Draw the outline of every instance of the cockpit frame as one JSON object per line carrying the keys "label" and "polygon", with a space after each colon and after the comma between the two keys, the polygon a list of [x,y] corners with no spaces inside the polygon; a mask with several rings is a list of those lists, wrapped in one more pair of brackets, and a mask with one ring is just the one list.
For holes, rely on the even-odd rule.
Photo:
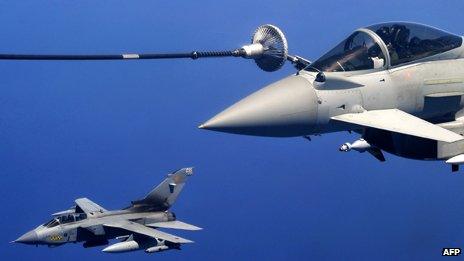
{"label": "cockpit frame", "polygon": [[363,32],[369,35],[380,47],[383,54],[385,58],[385,62],[383,67],[382,68],[372,69],[367,70],[369,71],[379,71],[389,69],[391,65],[390,64],[390,57],[387,46],[386,45],[382,39],[374,32],[373,31],[366,28],[360,28],[355,31],[356,32]]}

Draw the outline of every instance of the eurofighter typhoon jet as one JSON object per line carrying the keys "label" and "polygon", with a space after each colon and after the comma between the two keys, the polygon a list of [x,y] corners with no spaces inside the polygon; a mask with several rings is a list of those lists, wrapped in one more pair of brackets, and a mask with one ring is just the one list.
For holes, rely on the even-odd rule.
{"label": "eurofighter typhoon jet", "polygon": [[53,214],[53,218],[48,222],[28,232],[13,242],[34,245],[46,245],[53,247],[68,243],[83,242],[85,248],[105,245],[109,243],[109,239],[117,239],[121,241],[104,248],[102,252],[117,253],[144,249],[146,253],[151,253],[174,249],[180,249],[180,245],[194,242],[189,240],[157,230],[157,228],[165,228],[189,230],[200,230],[200,228],[177,220],[175,214],[169,210],[176,200],[183,187],[188,176],[192,175],[192,168],[185,168],[168,175],[166,179],[141,200],[133,201],[130,207],[121,210],[109,211],[86,198],[75,199],[75,206],[70,209]]}
{"label": "eurofighter typhoon jet", "polygon": [[[342,151],[356,150],[369,152],[381,161],[385,160],[382,151],[408,158],[426,160],[443,160],[452,165],[452,170],[457,172],[459,164],[464,164],[464,99],[464,56],[463,37],[421,24],[402,22],[393,22],[373,25],[357,30],[323,56],[313,62],[294,56],[286,55],[287,42],[279,29],[269,25],[270,35],[256,48],[258,66],[265,59],[275,61],[282,57],[297,65],[297,73],[263,88],[238,102],[201,125],[201,129],[247,135],[281,137],[296,137],[343,131],[357,131],[362,138],[352,143],[345,143],[338,149]],[[273,48],[274,52],[266,55],[266,49]],[[252,45],[245,48],[253,55]],[[274,50],[281,50],[280,54]],[[275,69],[283,64],[278,64]]]}
{"label": "eurofighter typhoon jet", "polygon": [[464,54],[463,37],[426,25],[407,22],[390,22],[368,26],[357,30],[328,52],[313,62],[296,55],[289,55],[286,37],[278,27],[268,24],[258,27],[252,37],[251,43],[235,50],[181,53],[90,55],[0,54],[0,60],[117,60],[225,57],[241,57],[254,60],[262,70],[270,72],[278,70],[288,61],[296,67],[297,72],[248,96],[199,126],[202,129],[246,135],[277,137],[304,137],[308,139],[313,135],[343,131],[355,131],[361,135],[359,140],[341,145],[339,151],[351,151],[368,152],[381,161],[385,160],[383,151],[407,158],[425,160],[441,160],[452,165],[452,171],[457,171],[460,164],[464,164],[464,84]]}

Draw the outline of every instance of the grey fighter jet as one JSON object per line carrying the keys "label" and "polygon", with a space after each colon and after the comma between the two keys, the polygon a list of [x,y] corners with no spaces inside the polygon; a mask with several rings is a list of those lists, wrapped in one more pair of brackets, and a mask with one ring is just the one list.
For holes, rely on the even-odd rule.
{"label": "grey fighter jet", "polygon": [[344,131],[355,131],[362,135],[360,139],[352,143],[345,143],[340,147],[340,151],[350,151],[369,152],[381,161],[385,161],[382,150],[402,157],[425,160],[442,160],[452,165],[452,170],[457,172],[459,164],[464,164],[464,54],[463,37],[428,26],[420,24],[403,22],[392,22],[373,25],[358,29],[339,44],[316,61],[310,62],[297,56],[287,56],[286,59],[297,65],[298,72],[258,91],[238,102],[201,125],[202,129],[239,134],[260,136],[289,137],[316,135],[326,133]]}
{"label": "grey fighter jet", "polygon": [[368,152],[381,161],[385,160],[383,150],[402,157],[424,160],[442,160],[451,165],[453,171],[457,171],[460,164],[464,164],[464,84],[464,54],[463,37],[427,25],[405,22],[391,22],[372,25],[358,29],[339,44],[314,62],[288,53],[288,43],[283,33],[278,27],[268,24],[258,27],[252,36],[251,43],[235,50],[178,53],[104,54],[77,55],[45,54],[0,54],[0,60],[123,60],[226,57],[241,57],[254,60],[261,70],[270,72],[278,70],[288,61],[296,67],[297,72],[254,93],[228,108],[200,126],[203,129],[246,135],[282,137],[293,137],[302,136],[309,140],[311,135],[343,131],[355,131],[361,135],[359,140],[341,145],[339,151],[351,151]]}
{"label": "grey fighter jet", "polygon": [[151,253],[174,249],[180,249],[180,244],[193,243],[189,240],[157,230],[157,228],[165,228],[189,230],[200,230],[200,228],[177,220],[175,214],[168,210],[174,203],[185,184],[187,177],[192,175],[192,168],[185,168],[168,175],[166,179],[141,200],[133,201],[129,207],[121,210],[109,211],[86,198],[75,199],[75,206],[70,209],[53,214],[53,218],[48,222],[28,232],[13,242],[34,245],[46,245],[53,247],[72,242],[83,242],[85,248],[104,245],[108,244],[110,239],[117,239],[121,241],[105,248],[101,251],[109,253],[118,253],[145,249],[146,253]]}

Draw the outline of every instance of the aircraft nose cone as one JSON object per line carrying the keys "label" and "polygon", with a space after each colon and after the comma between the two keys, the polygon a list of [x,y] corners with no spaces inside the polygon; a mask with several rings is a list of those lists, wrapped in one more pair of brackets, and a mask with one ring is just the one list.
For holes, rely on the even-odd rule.
{"label": "aircraft nose cone", "polygon": [[31,244],[37,244],[38,240],[38,236],[36,232],[34,231],[30,231],[20,237],[14,241],[12,241],[16,243]]}
{"label": "aircraft nose cone", "polygon": [[307,79],[300,76],[290,76],[272,84],[254,93],[238,102],[217,115],[203,124],[198,128],[224,132],[247,135],[262,136],[283,137],[300,136],[305,135],[310,133],[316,123],[317,109],[317,99],[315,91]]}

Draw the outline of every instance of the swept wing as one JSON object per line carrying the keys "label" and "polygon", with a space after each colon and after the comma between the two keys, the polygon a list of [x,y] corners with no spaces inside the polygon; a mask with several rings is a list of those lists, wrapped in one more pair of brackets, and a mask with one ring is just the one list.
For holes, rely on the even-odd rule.
{"label": "swept wing", "polygon": [[388,109],[386,110],[375,110],[358,113],[352,113],[335,116],[331,118],[331,119],[352,124],[394,132],[418,137],[440,141],[449,142],[449,143],[464,139],[461,135],[458,134],[426,121],[407,113],[397,109]]}
{"label": "swept wing", "polygon": [[173,235],[154,229],[141,224],[130,221],[117,221],[115,222],[111,222],[103,224],[103,226],[113,228],[118,228],[126,230],[130,232],[150,237],[164,240],[175,243],[182,243],[180,244],[189,243],[193,243],[193,241],[186,239]]}
{"label": "swept wing", "polygon": [[201,230],[202,228],[177,220],[173,221],[161,222],[152,223],[148,224],[145,225],[150,227],[165,228],[176,229],[187,230],[193,230],[191,231],[197,230]]}

